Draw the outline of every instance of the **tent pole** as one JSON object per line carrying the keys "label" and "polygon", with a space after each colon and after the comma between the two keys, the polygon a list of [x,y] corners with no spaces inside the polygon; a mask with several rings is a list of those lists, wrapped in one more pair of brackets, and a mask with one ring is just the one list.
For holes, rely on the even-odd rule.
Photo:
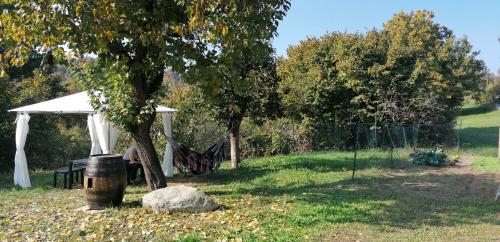
{"label": "tent pole", "polygon": [[109,154],[111,154],[110,145],[110,122],[108,122],[108,150]]}

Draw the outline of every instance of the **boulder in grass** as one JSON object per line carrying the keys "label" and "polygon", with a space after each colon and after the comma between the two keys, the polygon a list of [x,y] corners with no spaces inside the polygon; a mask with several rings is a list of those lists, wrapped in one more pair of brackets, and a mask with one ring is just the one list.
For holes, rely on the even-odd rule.
{"label": "boulder in grass", "polygon": [[216,210],[220,206],[215,202],[207,197],[208,196],[194,188],[186,186],[181,185],[177,186],[169,187],[155,190],[147,194],[143,198],[143,207],[152,209],[156,212],[160,212],[164,211],[169,213],[174,212],[203,212]]}

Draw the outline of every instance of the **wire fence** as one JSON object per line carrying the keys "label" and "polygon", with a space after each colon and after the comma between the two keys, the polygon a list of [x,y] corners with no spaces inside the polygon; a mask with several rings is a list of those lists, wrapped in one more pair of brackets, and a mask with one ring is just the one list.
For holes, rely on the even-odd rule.
{"label": "wire fence", "polygon": [[[277,155],[300,154],[322,151],[349,151],[373,149],[391,151],[397,149],[415,150],[420,149],[440,148],[460,150],[475,145],[483,145],[489,153],[496,154],[497,150],[498,132],[498,127],[488,127],[480,130],[474,129],[462,129],[460,122],[447,124],[423,124],[418,122],[407,124],[385,123],[359,123],[347,124],[325,123],[303,124],[284,119],[258,125],[248,122],[243,122],[240,131],[240,149],[242,158],[250,158]],[[85,125],[82,121],[75,127],[64,129],[63,136],[47,135],[44,129],[36,129],[29,135],[26,148],[31,167],[51,168],[64,164],[64,160],[82,158],[89,154],[90,142]],[[180,124],[173,123],[174,139],[201,153],[214,144],[225,138],[229,141],[228,134],[226,129],[213,123],[198,124],[184,127]],[[161,122],[154,123],[152,133],[152,137],[161,161],[166,143]],[[126,134],[121,134],[117,145],[114,151],[118,153],[125,151],[130,144],[131,136]],[[226,159],[229,159],[229,142],[225,146]]]}
{"label": "wire fence", "polygon": [[302,153],[318,151],[338,150],[349,151],[356,149],[378,149],[387,150],[403,148],[409,148],[413,149],[437,147],[456,148],[460,148],[460,129],[456,129],[454,124],[436,124],[430,125],[417,123],[409,124],[377,124],[361,123],[342,125],[337,125],[333,123],[323,123],[312,125],[308,127],[304,127],[300,125],[289,124],[276,127],[270,127],[256,126],[249,128],[242,128],[241,137],[242,154],[246,157],[255,157],[267,155]]}

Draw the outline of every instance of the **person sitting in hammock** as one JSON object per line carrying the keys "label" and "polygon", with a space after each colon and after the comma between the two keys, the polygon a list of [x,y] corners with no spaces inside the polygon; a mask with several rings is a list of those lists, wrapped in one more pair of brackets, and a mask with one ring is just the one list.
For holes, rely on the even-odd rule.
{"label": "person sitting in hammock", "polygon": [[127,172],[128,184],[131,184],[132,181],[136,179],[138,170],[140,169],[141,171],[141,177],[144,181],[145,180],[144,175],[144,169],[143,169],[137,149],[134,143],[132,146],[128,148],[123,156],[123,160],[125,161],[127,168]]}

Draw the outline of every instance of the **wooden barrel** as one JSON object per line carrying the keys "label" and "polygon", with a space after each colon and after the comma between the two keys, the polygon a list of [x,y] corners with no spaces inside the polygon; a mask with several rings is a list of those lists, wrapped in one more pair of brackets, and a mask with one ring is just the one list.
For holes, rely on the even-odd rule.
{"label": "wooden barrel", "polygon": [[127,176],[125,164],[121,156],[111,155],[97,155],[90,157],[87,163],[84,180],[84,187],[89,208],[94,209],[100,209],[111,206],[117,206],[121,204],[123,199],[125,188],[127,184]]}

